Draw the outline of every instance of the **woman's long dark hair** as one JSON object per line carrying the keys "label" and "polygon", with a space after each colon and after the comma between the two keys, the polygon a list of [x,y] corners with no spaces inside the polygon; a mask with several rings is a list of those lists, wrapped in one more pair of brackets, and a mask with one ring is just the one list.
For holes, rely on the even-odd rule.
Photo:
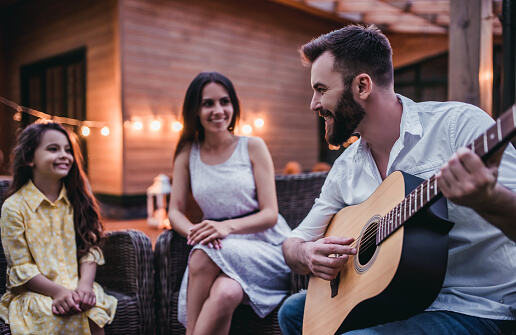
{"label": "woman's long dark hair", "polygon": [[227,91],[233,107],[233,115],[228,130],[233,133],[236,124],[240,116],[240,108],[238,99],[232,82],[225,76],[217,72],[202,72],[197,75],[190,84],[186,92],[182,112],[182,116],[184,127],[175,150],[174,160],[187,143],[195,141],[204,141],[204,129],[200,123],[199,114],[202,98],[202,92],[205,86],[209,83],[216,83],[222,85]]}
{"label": "woman's long dark hair", "polygon": [[76,237],[77,257],[80,258],[85,255],[91,247],[100,247],[102,242],[103,232],[103,227],[101,221],[99,207],[92,193],[86,176],[82,167],[82,156],[76,138],[70,135],[60,124],[42,120],[28,126],[19,134],[16,145],[13,151],[13,181],[11,187],[7,193],[7,197],[18,191],[22,187],[32,178],[32,167],[28,165],[33,161],[35,151],[41,142],[42,137],[45,132],[49,130],[55,130],[60,132],[65,135],[70,144],[74,161],[67,176],[62,179],[67,192],[67,196],[74,210],[74,224]]}

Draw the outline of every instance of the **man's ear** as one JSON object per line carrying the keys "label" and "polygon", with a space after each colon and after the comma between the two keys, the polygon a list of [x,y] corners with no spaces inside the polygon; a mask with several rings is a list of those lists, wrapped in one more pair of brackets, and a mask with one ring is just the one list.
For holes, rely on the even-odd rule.
{"label": "man's ear", "polygon": [[354,78],[352,86],[353,86],[353,92],[357,99],[364,100],[368,98],[372,91],[373,87],[373,82],[371,78],[368,74],[364,73],[360,73],[362,74],[359,74]]}

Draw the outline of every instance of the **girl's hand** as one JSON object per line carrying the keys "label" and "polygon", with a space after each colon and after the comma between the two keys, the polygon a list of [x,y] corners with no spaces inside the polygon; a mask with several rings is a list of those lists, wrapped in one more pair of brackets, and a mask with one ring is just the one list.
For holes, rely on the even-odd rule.
{"label": "girl's hand", "polygon": [[231,229],[228,221],[218,222],[209,220],[205,220],[200,223],[195,225],[191,228],[187,237],[188,242],[186,243],[189,245],[194,245],[198,243],[203,244],[207,244],[211,243],[216,248],[221,246],[220,241],[231,233]]}
{"label": "girl's hand", "polygon": [[57,315],[69,315],[78,313],[82,312],[82,311],[79,305],[80,301],[78,294],[74,291],[66,288],[62,288],[64,289],[59,290],[57,294],[52,297],[53,301],[52,306],[52,312]]}
{"label": "girl's hand", "polygon": [[96,298],[95,294],[91,285],[82,285],[80,282],[78,286],[75,290],[79,297],[80,302],[79,303],[81,310],[84,311],[88,310],[96,305]]}

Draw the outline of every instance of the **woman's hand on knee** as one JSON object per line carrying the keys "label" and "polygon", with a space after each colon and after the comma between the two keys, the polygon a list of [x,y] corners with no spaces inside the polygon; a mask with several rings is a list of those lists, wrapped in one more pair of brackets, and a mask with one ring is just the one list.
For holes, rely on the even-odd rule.
{"label": "woman's hand on knee", "polygon": [[82,312],[80,305],[80,300],[78,294],[74,291],[66,288],[62,288],[53,298],[52,307],[52,312],[57,315],[69,315],[78,313]]}
{"label": "woman's hand on knee", "polygon": [[220,222],[208,220],[205,220],[200,223],[195,225],[191,228],[187,238],[189,245],[194,245],[199,243],[205,245],[209,245],[210,242],[214,248],[219,249],[223,246],[220,241],[231,233],[230,225],[224,222]]}

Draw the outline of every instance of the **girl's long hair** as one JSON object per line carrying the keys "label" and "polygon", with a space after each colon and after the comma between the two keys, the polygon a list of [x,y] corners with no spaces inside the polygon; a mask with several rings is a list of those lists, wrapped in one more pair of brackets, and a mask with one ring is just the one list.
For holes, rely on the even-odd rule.
{"label": "girl's long hair", "polygon": [[67,176],[62,179],[66,189],[68,198],[72,206],[74,213],[74,224],[76,237],[77,257],[80,258],[88,253],[88,250],[92,247],[100,247],[103,241],[103,229],[98,205],[93,195],[86,176],[82,167],[82,157],[76,137],[72,136],[58,123],[41,120],[28,126],[19,134],[16,145],[13,151],[13,181],[11,186],[7,193],[7,197],[18,191],[22,187],[32,178],[32,167],[28,165],[33,161],[35,151],[41,142],[42,137],[45,132],[49,130],[55,130],[60,132],[65,135],[70,144],[74,160]]}
{"label": "girl's long hair", "polygon": [[182,114],[182,118],[184,123],[184,127],[175,150],[174,160],[186,144],[196,141],[204,141],[204,129],[201,124],[199,117],[199,112],[201,107],[202,97],[202,92],[205,86],[209,83],[216,83],[222,85],[227,91],[233,107],[233,115],[228,129],[232,134],[240,116],[240,105],[232,82],[225,76],[217,72],[202,72],[197,75],[190,84],[186,92],[183,105]]}

